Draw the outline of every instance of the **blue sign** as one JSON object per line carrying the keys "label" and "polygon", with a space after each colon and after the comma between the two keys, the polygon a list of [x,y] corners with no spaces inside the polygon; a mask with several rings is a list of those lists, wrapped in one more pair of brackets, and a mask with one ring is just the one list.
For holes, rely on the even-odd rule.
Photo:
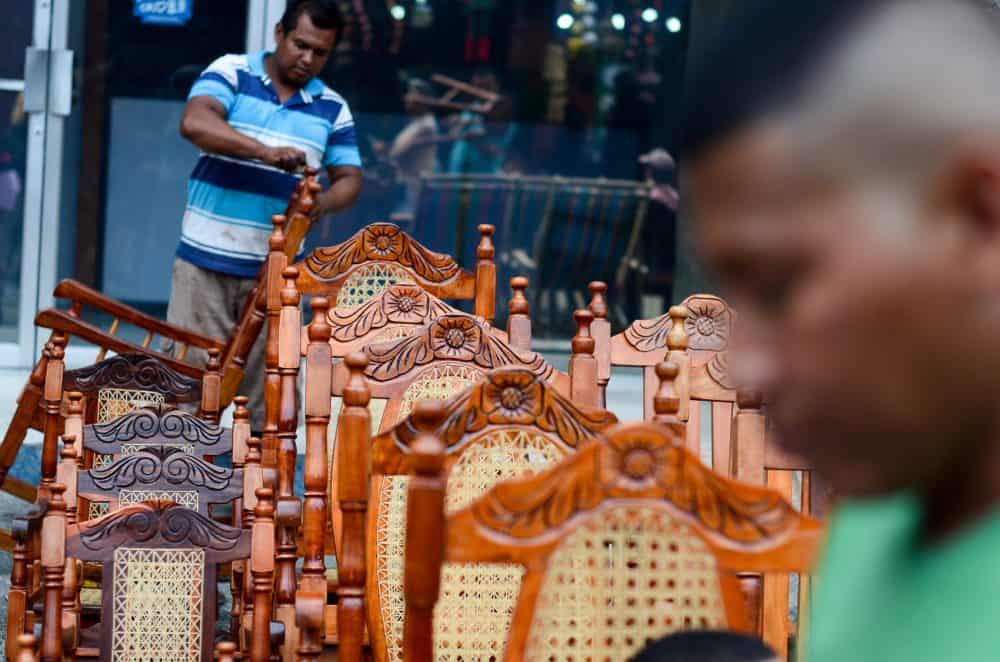
{"label": "blue sign", "polygon": [[134,15],[140,18],[143,23],[151,24],[181,26],[185,24],[191,19],[193,0],[134,0]]}

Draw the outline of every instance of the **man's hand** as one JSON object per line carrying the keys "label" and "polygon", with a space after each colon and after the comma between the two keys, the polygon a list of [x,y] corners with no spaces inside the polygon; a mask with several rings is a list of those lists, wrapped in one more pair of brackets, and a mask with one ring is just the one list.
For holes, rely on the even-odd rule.
{"label": "man's hand", "polygon": [[265,147],[260,156],[260,160],[266,164],[279,168],[288,172],[296,172],[306,165],[306,158],[304,152],[296,148],[290,147]]}

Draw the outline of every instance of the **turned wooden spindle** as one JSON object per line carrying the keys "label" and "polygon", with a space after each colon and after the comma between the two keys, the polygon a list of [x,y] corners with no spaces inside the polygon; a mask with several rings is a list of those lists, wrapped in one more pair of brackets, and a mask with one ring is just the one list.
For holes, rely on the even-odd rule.
{"label": "turned wooden spindle", "polygon": [[573,316],[576,324],[576,333],[571,342],[571,348],[572,352],[569,363],[570,387],[571,399],[577,404],[594,407],[599,407],[599,400],[597,378],[597,364],[594,356],[595,344],[591,331],[594,315],[588,310],[582,309],[576,311]]}
{"label": "turned wooden spindle", "polygon": [[508,307],[508,320],[507,329],[510,346],[520,351],[531,351],[531,342],[532,328],[530,316],[530,305],[525,293],[530,284],[528,278],[521,276],[511,277],[510,284],[512,295]]}
{"label": "turned wooden spindle", "polygon": [[7,660],[16,659],[19,642],[18,637],[27,627],[27,618],[28,598],[30,587],[28,554],[30,533],[28,521],[21,518],[15,518],[12,533],[14,541],[14,548],[12,554],[12,566],[10,578],[10,586],[7,596],[7,606],[8,610],[6,628],[7,635],[5,655]]}
{"label": "turned wooden spindle", "polygon": [[689,339],[685,326],[686,321],[690,315],[690,311],[684,306],[673,306],[668,311],[671,321],[671,327],[667,336],[667,345],[668,351],[665,358],[678,366],[678,375],[674,381],[675,385],[675,391],[679,400],[678,419],[685,422],[689,419],[690,403],[690,368],[691,364],[688,352]]}
{"label": "turned wooden spindle", "polygon": [[215,651],[215,662],[236,662],[236,655],[237,647],[235,643],[227,641],[221,641],[216,644]]}
{"label": "turned wooden spindle", "polygon": [[62,602],[66,557],[66,506],[63,496],[66,487],[58,483],[52,483],[49,487],[49,499],[46,513],[42,526],[41,549],[42,582],[44,605],[40,662],[63,662],[63,631]]}
{"label": "turned wooden spindle", "polygon": [[339,549],[338,564],[339,584],[337,588],[338,608],[339,655],[346,662],[360,662],[363,658],[363,638],[365,626],[364,605],[366,577],[365,557],[369,478],[369,451],[371,432],[371,419],[368,407],[371,397],[364,371],[368,364],[368,355],[363,352],[355,352],[346,357],[344,361],[349,372],[349,378],[343,390],[343,409],[339,419],[337,433],[339,466],[357,468],[339,473],[337,487],[342,533]]}
{"label": "turned wooden spindle", "polygon": [[492,238],[496,228],[491,224],[480,224],[478,228],[480,239],[477,249],[477,254],[474,314],[490,323],[494,320],[495,314],[496,280],[495,249]]}
{"label": "turned wooden spindle", "polygon": [[679,367],[671,361],[663,361],[655,366],[655,370],[659,383],[654,398],[654,412],[653,421],[670,427],[683,439],[687,431],[685,425],[678,417],[680,401],[676,394],[675,383],[679,373]]}
{"label": "turned wooden spindle", "polygon": [[[248,442],[251,435],[250,417],[248,407],[248,396],[239,395],[234,397],[234,407],[232,430],[233,447],[232,452],[232,462],[234,469],[243,469],[246,465],[249,449]],[[232,562],[231,577],[231,583],[232,599],[230,631],[235,637],[241,628],[244,599],[243,589],[246,570],[246,563],[243,559]],[[250,528],[244,525],[244,500],[242,496],[233,502],[233,525],[242,528]],[[244,488],[247,483],[244,478]]]}
{"label": "turned wooden spindle", "polygon": [[592,281],[588,286],[592,298],[587,308],[595,316],[590,330],[595,341],[595,349],[594,353],[597,364],[597,378],[599,394],[599,404],[602,408],[606,408],[606,390],[611,377],[611,325],[608,318],[609,312],[606,296],[608,285],[601,281]]}
{"label": "turned wooden spindle", "polygon": [[[328,458],[327,438],[331,413],[330,384],[332,370],[330,340],[331,328],[328,322],[329,302],[325,297],[315,297],[311,302],[313,317],[308,329],[308,345],[306,351],[306,375],[305,408],[306,446],[304,472],[304,491],[302,544],[303,548],[303,566],[295,603],[299,633],[298,658],[299,662],[318,662],[323,651],[323,631],[327,590],[324,550],[328,514],[327,503]],[[338,650],[341,658],[346,656],[342,641]]]}
{"label": "turned wooden spindle", "polygon": [[9,658],[20,662],[37,662],[38,658],[37,653],[37,643],[33,634],[27,633],[22,633],[16,637],[16,642],[17,650],[16,657],[12,656]]}
{"label": "turned wooden spindle", "polygon": [[269,242],[270,250],[267,261],[262,296],[259,301],[262,305],[266,322],[265,359],[265,414],[262,435],[262,464],[266,467],[277,467],[278,441],[281,395],[281,377],[279,367],[279,330],[281,310],[281,291],[283,287],[283,272],[287,264],[287,258],[284,253],[285,239],[283,232],[285,217],[276,214],[272,219],[274,230]]}
{"label": "turned wooden spindle", "polygon": [[206,370],[202,379],[201,415],[203,419],[210,423],[218,425],[220,418],[220,405],[222,378],[221,361],[221,351],[217,348],[209,348],[208,353],[208,360],[206,366]]}
{"label": "turned wooden spindle", "polygon": [[[250,437],[247,441],[247,453],[244,474],[242,528],[252,531],[257,503],[256,491],[263,487],[263,479],[261,463],[261,440],[256,437]],[[248,632],[252,629],[254,600],[255,600],[253,577],[248,567],[244,572],[242,593],[243,599],[241,629],[244,633]],[[241,651],[246,649],[248,643],[245,636],[241,635],[238,644]]]}
{"label": "turned wooden spindle", "polygon": [[273,491],[269,488],[258,488],[255,492],[257,502],[253,526],[251,568],[254,601],[250,637],[250,662],[270,662],[271,654],[270,628],[272,611],[272,597],[274,566],[274,514]]}
{"label": "turned wooden spindle", "polygon": [[[432,662],[433,654],[433,611],[440,591],[440,570],[444,553],[445,517],[444,513],[446,478],[444,471],[445,449],[442,440],[421,426],[424,431],[411,443],[413,473],[410,479],[407,496],[407,538],[405,544],[404,585],[405,604],[404,635],[404,662]],[[423,408],[421,416],[428,419],[427,425],[443,408]]]}
{"label": "turned wooden spindle", "polygon": [[278,371],[280,382],[277,429],[278,443],[278,481],[276,519],[278,537],[276,563],[276,618],[285,625],[286,638],[280,654],[285,659],[293,658],[298,639],[295,612],[296,574],[295,568],[297,556],[296,536],[301,524],[302,503],[294,494],[294,488],[297,451],[296,434],[298,422],[298,395],[297,382],[301,356],[301,329],[300,296],[295,284],[300,274],[296,267],[286,267],[282,273],[283,283],[280,293],[280,306],[278,326]]}
{"label": "turned wooden spindle", "polygon": [[[56,478],[59,450],[59,438],[61,423],[61,409],[63,397],[64,354],[67,343],[66,334],[54,333],[45,351],[47,361],[44,385],[44,407],[45,417],[41,464],[41,475],[39,489],[40,497],[46,495]],[[45,649],[43,641],[43,656]]]}

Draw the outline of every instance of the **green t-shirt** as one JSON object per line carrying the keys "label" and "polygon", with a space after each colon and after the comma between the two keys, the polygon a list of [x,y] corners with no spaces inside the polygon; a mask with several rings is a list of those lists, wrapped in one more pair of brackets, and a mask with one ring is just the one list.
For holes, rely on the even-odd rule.
{"label": "green t-shirt", "polygon": [[807,645],[808,662],[975,662],[1000,661],[1000,508],[938,544],[924,545],[919,540],[923,508],[920,500],[911,496],[898,496],[875,501],[842,504],[832,518],[828,543],[817,584]]}

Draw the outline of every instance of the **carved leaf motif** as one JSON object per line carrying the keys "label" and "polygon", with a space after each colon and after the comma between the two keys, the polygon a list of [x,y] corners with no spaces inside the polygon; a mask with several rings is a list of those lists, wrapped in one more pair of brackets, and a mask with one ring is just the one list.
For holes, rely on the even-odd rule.
{"label": "carved leaf motif", "polygon": [[396,226],[388,223],[377,223],[364,228],[344,243],[328,248],[318,248],[306,258],[305,265],[317,278],[329,281],[345,274],[350,267],[370,260],[394,262],[413,271],[424,280],[434,283],[443,283],[455,277],[461,270],[451,257],[431,251],[420,244]]}
{"label": "carved leaf motif", "polygon": [[722,387],[731,390],[736,388],[735,384],[730,380],[728,368],[728,356],[727,352],[718,352],[712,359],[707,366],[707,370],[712,379]]}
{"label": "carved leaf motif", "polygon": [[472,363],[486,371],[505,366],[517,366],[527,368],[543,379],[548,379],[554,373],[554,368],[536,353],[519,353],[501,340],[491,335],[488,329],[472,317],[464,315],[446,315],[436,320],[421,333],[385,343],[368,346],[369,363],[365,372],[366,376],[377,381],[389,381],[437,359]]}
{"label": "carved leaf motif", "polygon": [[218,523],[194,511],[169,503],[162,502],[130,507],[114,512],[95,521],[95,525],[81,528],[80,541],[83,546],[91,550],[99,550],[108,545],[132,542],[137,543],[147,542],[158,537],[167,542],[177,545],[188,544],[209,550],[224,551],[232,549],[240,542],[244,530]]}
{"label": "carved leaf motif", "polygon": [[66,372],[64,379],[64,389],[92,393],[109,388],[145,390],[163,394],[174,399],[191,399],[199,393],[201,385],[199,381],[179,374],[168,368],[152,357],[140,354],[127,354],[111,357],[88,367]]}
{"label": "carved leaf motif", "polygon": [[666,314],[654,319],[648,320],[637,320],[625,330],[624,335],[629,344],[641,352],[664,351],[667,346],[667,339],[671,326],[671,317]]}
{"label": "carved leaf motif", "polygon": [[[557,436],[563,443],[572,448],[579,448],[599,438],[603,431],[618,421],[613,414],[604,410],[581,410],[560,394],[543,378],[526,368],[501,368],[486,374],[486,381],[475,385],[449,401],[443,420],[434,431],[445,444],[449,452],[455,452],[469,439],[489,426],[533,425],[543,432]],[[410,443],[420,434],[413,425],[411,418],[407,418],[394,428],[375,439],[374,448],[375,464],[386,473],[395,473],[404,470],[405,457],[409,454]],[[519,390],[516,403],[511,389]],[[505,393],[509,401],[504,403]]]}
{"label": "carved leaf motif", "polygon": [[[695,518],[707,529],[734,541],[746,544],[756,543],[779,535],[795,521],[794,509],[776,493],[761,489],[735,490],[728,481],[700,464],[694,456],[675,443],[672,436],[640,426],[631,426],[579,451],[566,462],[550,471],[528,479],[499,485],[473,506],[473,515],[483,527],[517,538],[535,537],[564,523],[578,513],[595,508],[606,499],[635,497],[663,499]],[[636,475],[631,471],[636,465],[629,456],[641,452],[656,460],[649,463],[649,475]]]}
{"label": "carved leaf motif", "polygon": [[172,449],[150,450],[123,457],[105,467],[90,470],[81,477],[81,488],[89,482],[98,489],[106,491],[129,488],[135,485],[150,485],[162,482],[171,484],[210,489],[216,491],[226,489],[232,481],[234,474],[232,470],[209,463],[198,457]]}
{"label": "carved leaf motif", "polygon": [[172,410],[162,414],[150,409],[139,409],[107,423],[85,427],[85,443],[92,441],[103,443],[120,443],[139,439],[162,438],[166,440],[178,440],[210,446],[217,444],[224,436],[226,431],[220,427],[209,423],[187,412],[176,410]]}

